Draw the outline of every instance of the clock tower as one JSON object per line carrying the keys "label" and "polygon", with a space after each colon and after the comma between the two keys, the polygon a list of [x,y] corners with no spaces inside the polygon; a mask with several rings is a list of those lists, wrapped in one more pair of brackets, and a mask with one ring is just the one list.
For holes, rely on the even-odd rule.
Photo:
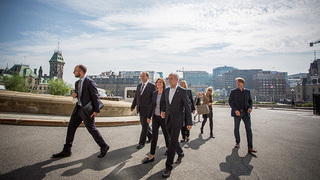
{"label": "clock tower", "polygon": [[64,65],[65,63],[63,59],[62,52],[59,50],[55,50],[53,55],[51,59],[49,60],[50,66],[50,78],[57,77],[59,79],[63,79],[63,71]]}

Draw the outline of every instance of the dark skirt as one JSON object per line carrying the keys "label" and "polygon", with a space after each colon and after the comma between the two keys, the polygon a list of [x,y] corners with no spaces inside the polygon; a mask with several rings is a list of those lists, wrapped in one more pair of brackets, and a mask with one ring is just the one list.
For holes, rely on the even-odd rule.
{"label": "dark skirt", "polygon": [[203,117],[204,119],[209,118],[213,118],[213,112],[212,107],[209,106],[209,110],[210,110],[209,114],[203,114]]}

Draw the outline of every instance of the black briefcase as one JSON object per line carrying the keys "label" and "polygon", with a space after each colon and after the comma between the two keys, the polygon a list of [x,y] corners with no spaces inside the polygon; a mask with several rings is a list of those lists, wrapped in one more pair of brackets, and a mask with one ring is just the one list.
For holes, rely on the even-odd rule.
{"label": "black briefcase", "polygon": [[[91,100],[88,104],[83,107],[83,109],[86,114],[86,115],[90,117],[93,113],[94,112],[92,102]],[[102,109],[104,105],[101,101],[102,100],[98,99],[99,105],[99,109],[101,110]]]}

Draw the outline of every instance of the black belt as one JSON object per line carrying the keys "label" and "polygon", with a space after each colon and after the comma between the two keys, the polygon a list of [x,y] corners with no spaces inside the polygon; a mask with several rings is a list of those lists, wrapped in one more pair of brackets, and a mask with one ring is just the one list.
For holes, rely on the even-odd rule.
{"label": "black belt", "polygon": [[238,110],[241,112],[245,112],[246,111],[242,109]]}

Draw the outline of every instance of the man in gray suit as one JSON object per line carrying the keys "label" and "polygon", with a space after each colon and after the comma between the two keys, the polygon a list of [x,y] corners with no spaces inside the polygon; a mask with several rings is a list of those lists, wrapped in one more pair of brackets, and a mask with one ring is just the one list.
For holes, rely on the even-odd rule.
{"label": "man in gray suit", "polygon": [[147,137],[149,138],[148,142],[150,142],[152,138],[152,131],[147,121],[148,112],[152,102],[152,95],[156,88],[154,84],[148,81],[149,79],[149,73],[145,71],[141,73],[141,82],[137,87],[135,97],[132,103],[131,110],[132,112],[136,106],[137,110],[137,114],[138,112],[140,116],[140,121],[142,128],[140,136],[139,143],[137,147],[137,149],[141,149],[145,146],[146,138]]}
{"label": "man in gray suit", "polygon": [[187,94],[187,90],[179,86],[178,87],[179,76],[173,72],[169,76],[169,83],[170,87],[169,87],[164,90],[164,94],[161,99],[163,105],[162,107],[161,117],[166,119],[165,121],[170,138],[168,149],[167,159],[166,164],[166,169],[163,173],[163,177],[169,177],[171,173],[173,166],[173,162],[176,151],[178,156],[176,163],[180,163],[184,155],[183,151],[178,140],[179,136],[179,133],[185,122],[189,131],[192,127],[191,112],[191,103],[189,99]]}
{"label": "man in gray suit", "polygon": [[[74,69],[74,76],[80,79],[75,83],[75,93],[72,94],[72,97],[78,99],[78,101],[71,116],[71,118],[68,127],[66,141],[62,152],[52,155],[52,158],[68,157],[71,156],[71,149],[76,131],[82,121],[83,121],[87,129],[101,149],[100,148],[101,152],[98,156],[99,158],[104,157],[109,149],[109,146],[105,142],[101,135],[95,126],[95,121],[94,119],[100,111],[99,104],[99,95],[96,84],[93,80],[89,79],[86,75],[87,68],[83,65],[77,65]],[[86,105],[91,102],[94,110],[92,114],[86,114],[88,113],[85,109]]]}
{"label": "man in gray suit", "polygon": [[245,81],[243,78],[239,77],[235,79],[238,88],[235,89],[231,91],[229,98],[229,104],[231,108],[231,114],[234,118],[234,133],[236,141],[235,148],[239,148],[240,146],[240,137],[239,130],[241,119],[244,121],[247,137],[248,153],[256,153],[257,151],[253,149],[252,140],[251,119],[250,114],[252,111],[252,100],[250,92],[250,90],[244,88]]}

